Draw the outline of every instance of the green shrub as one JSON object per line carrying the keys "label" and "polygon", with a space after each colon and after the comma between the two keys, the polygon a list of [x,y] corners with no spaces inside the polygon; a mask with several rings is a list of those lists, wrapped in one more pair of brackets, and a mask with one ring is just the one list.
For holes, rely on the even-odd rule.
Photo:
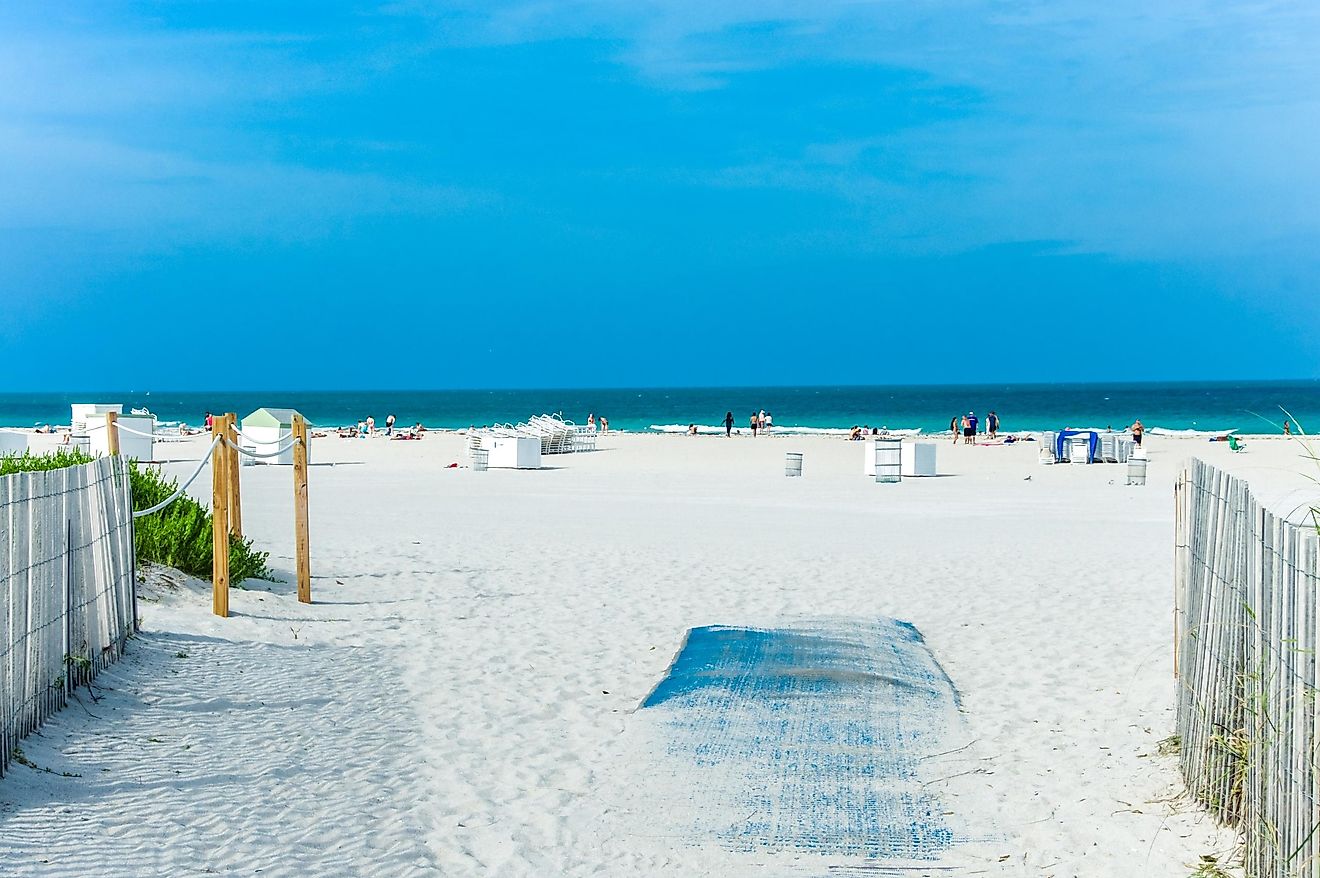
{"label": "green shrub", "polygon": [[[167,565],[199,578],[209,579],[212,571],[213,551],[213,519],[209,511],[185,493],[162,510],[135,520],[135,552],[139,561]],[[140,466],[136,461],[130,461],[130,477],[133,509],[138,510],[150,508],[170,496],[178,487],[177,479],[168,479],[155,469]],[[27,471],[47,471],[91,462],[93,458],[77,450],[69,449],[43,455],[0,456],[0,476]],[[270,553],[255,551],[251,541],[230,535],[230,582],[239,583],[248,578],[272,579],[273,575],[266,564]]]}

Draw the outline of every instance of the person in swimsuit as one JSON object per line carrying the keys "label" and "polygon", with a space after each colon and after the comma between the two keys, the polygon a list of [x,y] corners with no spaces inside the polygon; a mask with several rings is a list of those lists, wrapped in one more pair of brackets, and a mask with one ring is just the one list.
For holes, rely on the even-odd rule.
{"label": "person in swimsuit", "polygon": [[1139,419],[1132,424],[1131,430],[1134,443],[1138,446],[1142,445],[1142,440],[1144,433],[1144,427]]}
{"label": "person in swimsuit", "polygon": [[954,444],[957,444],[960,431],[960,427],[959,418],[956,416],[951,418],[950,431],[952,435]]}
{"label": "person in swimsuit", "polygon": [[732,411],[727,411],[724,422],[726,429],[726,437],[730,437],[732,428],[734,423],[734,417]]}
{"label": "person in swimsuit", "polygon": [[996,439],[999,426],[999,420],[997,414],[992,409],[987,418],[987,437],[992,440]]}
{"label": "person in swimsuit", "polygon": [[750,417],[750,426],[753,437],[756,437],[759,426],[759,417],[757,413],[753,412]]}

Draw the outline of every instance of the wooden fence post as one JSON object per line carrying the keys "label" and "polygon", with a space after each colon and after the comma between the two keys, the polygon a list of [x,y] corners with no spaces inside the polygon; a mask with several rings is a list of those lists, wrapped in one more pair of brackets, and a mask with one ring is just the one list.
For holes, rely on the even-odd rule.
{"label": "wooden fence post", "polygon": [[108,455],[117,457],[120,453],[119,434],[117,424],[118,413],[112,412],[107,412],[105,416],[107,435],[107,445]]}
{"label": "wooden fence post", "polygon": [[295,414],[292,420],[292,429],[294,464],[294,497],[297,585],[298,601],[305,603],[312,603],[311,592],[310,555],[308,513],[308,438],[306,422],[302,416]]}
{"label": "wooden fence post", "polygon": [[[237,448],[227,448],[228,458],[229,492],[229,531],[241,539],[243,535],[240,483],[240,457]],[[236,412],[225,413],[226,425],[225,436],[237,446],[239,442]]]}
{"label": "wooden fence post", "polygon": [[[229,615],[229,526],[228,504],[229,492],[227,450],[222,442],[215,444],[212,451],[213,489],[212,505],[213,521],[213,613],[224,618]],[[228,436],[228,416],[222,415],[215,419],[212,435],[220,437]]]}

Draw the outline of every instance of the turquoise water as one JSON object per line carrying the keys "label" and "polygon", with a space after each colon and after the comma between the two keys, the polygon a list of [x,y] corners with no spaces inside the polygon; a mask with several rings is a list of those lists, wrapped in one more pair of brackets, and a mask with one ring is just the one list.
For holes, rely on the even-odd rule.
{"label": "turquoise water", "polygon": [[681,430],[691,423],[715,428],[732,409],[738,427],[745,428],[751,411],[771,411],[776,428],[845,429],[855,424],[930,431],[948,430],[950,417],[972,410],[983,419],[989,410],[998,411],[1004,431],[1057,429],[1066,426],[1123,428],[1139,417],[1148,428],[1172,431],[1222,432],[1233,429],[1246,433],[1276,432],[1286,407],[1310,431],[1320,430],[1320,380],[1233,383],[1013,384],[938,386],[593,389],[297,392],[80,392],[60,394],[0,394],[0,425],[26,427],[38,424],[69,424],[72,402],[107,402],[148,408],[162,420],[200,424],[207,410],[247,413],[261,406],[297,407],[317,426],[355,423],[371,414],[380,425],[389,412],[401,423],[453,428],[521,421],[535,414],[561,412],[566,418],[584,424],[589,413],[608,417],[611,429],[638,431],[658,426]]}

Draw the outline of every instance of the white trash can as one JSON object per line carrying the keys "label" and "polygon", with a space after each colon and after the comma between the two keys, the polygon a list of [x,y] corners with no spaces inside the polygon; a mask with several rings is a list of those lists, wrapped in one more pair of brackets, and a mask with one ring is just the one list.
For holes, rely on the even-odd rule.
{"label": "white trash can", "polygon": [[875,439],[875,479],[877,483],[896,483],[901,481],[902,469],[902,444],[900,439]]}
{"label": "white trash can", "polygon": [[1127,485],[1145,486],[1147,478],[1147,459],[1144,457],[1131,456],[1128,460],[1128,464]]}
{"label": "white trash can", "polygon": [[786,454],[785,469],[785,477],[801,477],[803,465],[803,454],[790,452]]}

